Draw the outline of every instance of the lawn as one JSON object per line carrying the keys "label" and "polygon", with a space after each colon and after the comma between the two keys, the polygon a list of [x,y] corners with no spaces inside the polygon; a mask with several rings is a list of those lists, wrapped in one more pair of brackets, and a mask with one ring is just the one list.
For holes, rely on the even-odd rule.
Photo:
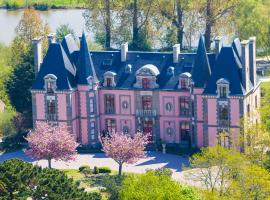
{"label": "lawn", "polygon": [[8,7],[13,8],[19,8],[24,7],[27,5],[33,5],[35,4],[40,5],[44,5],[50,7],[58,7],[75,8],[79,7],[81,8],[85,6],[85,4],[86,0],[0,0],[0,6],[4,6],[8,5]]}

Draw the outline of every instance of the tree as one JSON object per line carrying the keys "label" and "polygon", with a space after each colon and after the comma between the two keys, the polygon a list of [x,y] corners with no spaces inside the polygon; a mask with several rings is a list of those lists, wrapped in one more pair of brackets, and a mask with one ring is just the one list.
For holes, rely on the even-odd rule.
{"label": "tree", "polygon": [[0,199],[27,199],[29,196],[33,199],[44,199],[48,200],[69,199],[82,199],[97,200],[101,200],[101,195],[98,193],[88,193],[83,190],[79,188],[74,184],[73,179],[68,178],[68,176],[62,171],[54,169],[49,169],[47,168],[43,169],[40,167],[23,161],[18,159],[11,159],[0,163]]}
{"label": "tree", "polygon": [[42,37],[44,38],[44,42],[48,40],[46,39],[45,39],[49,32],[49,29],[48,24],[44,24],[42,20],[37,11],[33,10],[35,9],[27,8],[29,9],[25,9],[20,21],[18,25],[15,30],[17,36],[23,41],[28,44],[31,44],[32,40],[37,37]]}
{"label": "tree", "polygon": [[230,26],[232,25],[228,22],[232,21],[230,20],[233,15],[239,4],[239,0],[201,0],[197,1],[193,1],[193,4],[197,4],[194,6],[198,11],[199,15],[204,19],[205,25],[204,33],[205,39],[205,45],[207,50],[210,50],[211,41],[213,36],[213,32],[218,32],[223,31],[227,27],[225,26]]}
{"label": "tree", "polygon": [[225,149],[224,147],[217,145],[218,146],[203,148],[200,153],[198,153],[192,156],[190,160],[190,167],[193,168],[187,175],[196,181],[200,181],[213,195],[216,191],[220,195],[224,195],[228,189],[228,186],[230,182],[241,170],[243,166],[247,162],[243,156],[238,152],[232,149]]}
{"label": "tree", "polygon": [[264,169],[258,166],[252,164],[245,166],[243,169],[236,178],[232,181],[229,193],[229,196],[233,199],[240,199],[251,200],[258,199],[256,200],[263,199],[268,199],[270,195],[270,173],[268,172]]}
{"label": "tree", "polygon": [[68,25],[70,24],[63,24],[59,26],[56,30],[56,39],[59,41],[61,41],[66,35],[71,34],[74,39],[75,40],[76,40],[76,36],[74,30]]}
{"label": "tree", "polygon": [[145,146],[148,142],[148,134],[144,135],[141,133],[136,133],[133,138],[129,135],[122,133],[113,133],[109,136],[106,136],[100,139],[103,149],[107,156],[112,158],[113,159],[118,163],[119,167],[119,176],[123,175],[122,174],[122,167],[124,163],[128,163],[130,164],[134,163],[140,158],[144,157],[144,150]]}
{"label": "tree", "polygon": [[15,127],[12,121],[12,120],[14,116],[14,112],[9,111],[5,111],[5,112],[0,113],[0,137],[7,136],[9,136],[16,133]]}
{"label": "tree", "polygon": [[51,160],[53,159],[58,160],[62,160],[66,161],[74,159],[77,155],[76,150],[78,144],[75,140],[75,137],[69,133],[67,126],[63,125],[54,126],[49,124],[45,122],[37,122],[36,127],[33,131],[28,134],[26,139],[29,143],[29,147],[25,153],[29,156],[36,159],[44,159],[48,160],[48,167],[51,168]]}
{"label": "tree", "polygon": [[[246,157],[253,163],[260,166],[263,166],[265,159],[266,161],[267,155],[267,151],[269,150],[270,146],[270,134],[267,130],[264,124],[260,123],[258,123],[254,124],[251,120],[247,119],[242,122],[242,128],[240,140],[240,144]],[[253,113],[250,115],[254,115]]]}
{"label": "tree", "polygon": [[120,191],[120,199],[124,200],[133,199],[147,199],[164,200],[162,199],[171,200],[197,200],[199,199],[198,195],[194,191],[194,190],[189,187],[180,185],[180,184],[174,181],[168,176],[164,175],[158,176],[153,173],[155,172],[147,172],[146,174],[134,175],[130,175],[125,178],[122,184],[122,188]]}
{"label": "tree", "polygon": [[270,14],[269,10],[270,2],[269,0],[262,1],[252,0],[242,0],[234,16],[235,26],[237,35],[242,38],[248,38],[251,36],[256,36],[257,42],[256,40],[256,44],[258,48],[264,50],[267,54],[267,50],[269,55],[270,38],[270,17],[269,19]]}
{"label": "tree", "polygon": [[15,65],[12,73],[5,83],[6,87],[6,91],[12,104],[16,110],[17,111],[31,116],[32,104],[31,94],[30,90],[35,77],[34,72],[34,67],[32,51],[28,51],[23,55],[22,60],[21,62]]}

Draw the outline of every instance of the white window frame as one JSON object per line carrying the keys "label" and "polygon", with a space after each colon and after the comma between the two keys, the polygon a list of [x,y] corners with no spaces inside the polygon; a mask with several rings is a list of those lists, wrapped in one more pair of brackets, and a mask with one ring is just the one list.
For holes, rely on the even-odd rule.
{"label": "white window frame", "polygon": [[53,94],[56,90],[57,88],[56,82],[57,80],[57,77],[53,74],[47,74],[44,78],[44,88],[48,94],[48,83],[51,83],[52,85]]}
{"label": "white window frame", "polygon": [[[229,89],[229,85],[230,85],[229,81],[223,78],[220,79],[216,82],[217,86],[217,94],[218,98],[228,98],[229,96],[230,91]],[[223,89],[225,88],[226,94],[224,95],[220,95],[223,93]]]}
{"label": "white window frame", "polygon": [[94,98],[90,98],[89,101],[89,110],[91,114],[94,113]]}

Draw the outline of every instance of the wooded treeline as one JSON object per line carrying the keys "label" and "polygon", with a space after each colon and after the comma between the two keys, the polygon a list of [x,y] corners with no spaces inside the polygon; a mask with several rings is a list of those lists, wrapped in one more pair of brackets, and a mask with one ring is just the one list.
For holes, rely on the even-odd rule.
{"label": "wooded treeline", "polygon": [[171,48],[173,44],[177,43],[181,44],[181,48],[191,48],[192,40],[200,34],[204,35],[207,49],[210,50],[210,46],[213,38],[219,35],[226,35],[227,38],[239,37],[247,39],[250,36],[257,36],[259,48],[267,52],[270,44],[270,0],[94,0],[86,0],[86,6],[88,9],[84,14],[87,28],[95,33],[95,40],[103,45],[107,50],[113,47],[117,47],[122,43],[128,41],[131,49],[138,50],[148,50],[156,47],[158,43],[161,49],[167,49]]}

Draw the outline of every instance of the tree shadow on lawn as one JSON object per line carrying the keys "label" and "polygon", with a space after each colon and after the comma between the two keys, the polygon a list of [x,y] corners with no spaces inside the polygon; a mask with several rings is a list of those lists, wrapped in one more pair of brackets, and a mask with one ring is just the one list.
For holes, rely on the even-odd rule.
{"label": "tree shadow on lawn", "polygon": [[147,156],[152,158],[150,159],[138,164],[136,164],[136,166],[153,165],[161,163],[164,163],[165,165],[163,167],[169,168],[178,172],[182,171],[182,166],[188,166],[189,164],[189,162],[188,157],[174,155],[172,154],[163,154],[156,152],[147,152]]}
{"label": "tree shadow on lawn", "polygon": [[94,156],[92,157],[94,158],[108,158],[105,153],[89,153]]}
{"label": "tree shadow on lawn", "polygon": [[11,152],[0,154],[0,162],[4,162],[5,160],[14,159],[12,158],[17,158],[27,162],[33,162],[37,160],[33,159],[32,159],[25,154],[22,150],[19,151]]}

